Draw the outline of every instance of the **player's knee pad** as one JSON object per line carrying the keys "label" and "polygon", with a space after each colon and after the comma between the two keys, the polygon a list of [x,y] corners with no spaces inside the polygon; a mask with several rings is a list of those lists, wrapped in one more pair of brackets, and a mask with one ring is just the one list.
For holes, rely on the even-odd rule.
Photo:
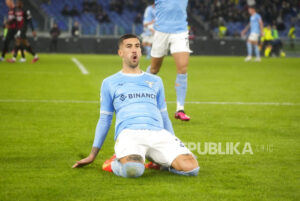
{"label": "player's knee pad", "polygon": [[122,172],[122,176],[125,177],[140,177],[144,172],[145,167],[144,166],[142,163],[133,162],[129,162],[124,164],[123,163]]}
{"label": "player's knee pad", "polygon": [[173,168],[170,168],[169,171],[176,174],[187,176],[197,176],[200,169],[200,167],[198,167],[194,169],[189,171],[179,171]]}
{"label": "player's knee pad", "polygon": [[116,160],[112,162],[112,170],[117,176],[128,177],[137,177],[141,176],[144,172],[145,167],[144,166],[143,164],[135,162],[130,162],[123,164]]}

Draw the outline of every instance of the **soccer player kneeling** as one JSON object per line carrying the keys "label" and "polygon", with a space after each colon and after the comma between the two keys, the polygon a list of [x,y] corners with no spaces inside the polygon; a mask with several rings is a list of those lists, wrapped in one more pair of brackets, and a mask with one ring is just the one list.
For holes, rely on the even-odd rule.
{"label": "soccer player kneeling", "polygon": [[200,169],[197,161],[194,156],[174,134],[173,128],[168,115],[165,99],[164,87],[161,79],[157,76],[141,71],[139,66],[139,62],[141,55],[141,47],[139,39],[135,35],[129,34],[125,34],[119,40],[119,48],[118,53],[124,63],[121,71],[107,78],[102,82],[101,93],[101,99],[100,118],[97,125],[95,135],[92,151],[89,156],[75,163],[72,168],[83,166],[93,162],[102,146],[110,127],[114,111],[116,115],[115,132],[115,155],[103,164],[103,169],[114,173],[115,175],[125,177],[139,177],[144,173],[145,165],[145,158],[149,159],[154,162],[146,166],[156,168],[160,166],[168,170],[172,173],[189,176],[196,176]]}

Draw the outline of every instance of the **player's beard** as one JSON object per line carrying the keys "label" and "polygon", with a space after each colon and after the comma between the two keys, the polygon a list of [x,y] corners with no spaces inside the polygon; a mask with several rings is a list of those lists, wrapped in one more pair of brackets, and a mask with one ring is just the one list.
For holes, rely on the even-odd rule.
{"label": "player's beard", "polygon": [[135,64],[131,63],[130,62],[129,67],[133,69],[139,66],[139,63],[133,63]]}
{"label": "player's beard", "polygon": [[[136,59],[130,58],[128,64],[129,67],[133,69],[139,66],[139,58],[136,54]],[[135,60],[136,60],[136,62],[132,61]]]}

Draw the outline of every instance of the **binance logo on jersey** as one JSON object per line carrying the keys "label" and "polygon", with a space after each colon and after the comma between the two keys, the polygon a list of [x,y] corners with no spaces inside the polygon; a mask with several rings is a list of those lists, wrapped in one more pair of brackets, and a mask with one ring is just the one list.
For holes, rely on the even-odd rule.
{"label": "binance logo on jersey", "polygon": [[123,101],[127,98],[124,94],[121,94],[120,96],[120,100]]}
{"label": "binance logo on jersey", "polygon": [[135,98],[148,98],[155,99],[156,97],[156,95],[155,94],[147,93],[131,93],[133,94],[128,94],[128,98],[130,99]]}
{"label": "binance logo on jersey", "polygon": [[122,102],[123,101],[127,98],[132,99],[141,98],[145,98],[156,99],[156,95],[155,94],[147,93],[129,93],[131,94],[127,94],[127,96],[123,94],[120,95],[119,98]]}

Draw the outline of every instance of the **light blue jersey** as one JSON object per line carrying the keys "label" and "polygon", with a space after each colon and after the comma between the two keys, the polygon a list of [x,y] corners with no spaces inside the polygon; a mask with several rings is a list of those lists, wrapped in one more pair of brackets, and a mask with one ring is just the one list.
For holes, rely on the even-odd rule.
{"label": "light blue jersey", "polygon": [[[155,18],[155,10],[151,4],[150,6],[148,6],[145,10],[144,16],[143,23],[144,24],[148,23],[154,20]],[[146,27],[145,28],[144,26],[144,30],[143,35],[146,36],[150,36],[154,34],[150,31],[150,29]]]}
{"label": "light blue jersey", "polygon": [[162,80],[157,76],[142,72],[144,73],[138,75],[126,74],[119,72],[105,79],[102,84],[101,91],[101,103],[100,114],[110,114],[116,113],[115,134],[115,141],[120,133],[123,129],[131,129],[138,130],[136,129],[159,130],[164,129],[164,122],[161,113],[167,110]]}
{"label": "light blue jersey", "polygon": [[260,15],[257,13],[253,15],[250,18],[250,33],[254,33],[259,34],[261,33],[259,21],[262,19]]}
{"label": "light blue jersey", "polygon": [[189,0],[155,0],[155,24],[154,26],[155,30],[166,33],[179,33],[188,31],[187,14],[187,10],[186,12],[188,1]]}

